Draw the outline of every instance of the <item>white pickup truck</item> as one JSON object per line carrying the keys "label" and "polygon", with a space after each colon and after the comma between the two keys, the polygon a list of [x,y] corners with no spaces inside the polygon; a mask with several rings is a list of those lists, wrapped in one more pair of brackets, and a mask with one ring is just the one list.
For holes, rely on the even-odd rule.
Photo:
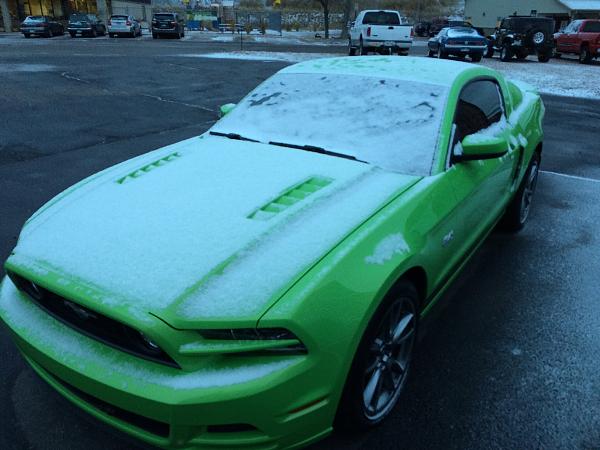
{"label": "white pickup truck", "polygon": [[405,19],[398,11],[390,10],[364,10],[359,13],[354,22],[350,23],[349,38],[349,55],[364,55],[371,51],[375,51],[384,54],[407,54],[412,46],[414,34],[413,26],[407,24]]}

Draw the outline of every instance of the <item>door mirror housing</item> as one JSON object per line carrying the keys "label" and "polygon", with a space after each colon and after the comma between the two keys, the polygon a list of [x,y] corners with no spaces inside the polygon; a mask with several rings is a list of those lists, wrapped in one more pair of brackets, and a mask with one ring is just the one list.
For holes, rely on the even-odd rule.
{"label": "door mirror housing", "polygon": [[454,153],[453,159],[456,162],[493,159],[501,157],[507,153],[507,142],[504,136],[489,136],[476,134],[472,134],[465,137],[461,143],[462,153],[458,154]]}
{"label": "door mirror housing", "polygon": [[221,106],[220,105],[219,113],[219,117],[223,117],[225,116],[233,110],[236,106],[236,104],[234,103],[228,103]]}

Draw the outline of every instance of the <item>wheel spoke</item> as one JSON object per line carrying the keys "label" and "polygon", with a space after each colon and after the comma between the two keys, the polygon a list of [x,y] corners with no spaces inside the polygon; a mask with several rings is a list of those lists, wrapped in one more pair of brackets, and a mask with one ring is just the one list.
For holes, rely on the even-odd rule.
{"label": "wheel spoke", "polygon": [[364,402],[368,409],[375,409],[377,405],[373,408],[373,401],[376,401],[378,404],[380,389],[381,391],[381,385],[382,369],[378,368],[373,374],[369,380],[367,384],[363,394]]}
{"label": "wheel spoke", "polygon": [[414,317],[412,313],[409,313],[401,319],[397,324],[394,330],[392,338],[392,343],[396,345],[402,342],[404,333],[407,329],[413,318]]}

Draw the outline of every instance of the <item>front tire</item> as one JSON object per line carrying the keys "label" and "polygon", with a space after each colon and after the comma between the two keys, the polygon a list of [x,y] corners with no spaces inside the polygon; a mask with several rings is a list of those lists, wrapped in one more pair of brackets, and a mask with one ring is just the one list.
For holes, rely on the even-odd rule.
{"label": "front tire", "polygon": [[484,54],[476,54],[471,56],[471,59],[473,63],[477,63],[481,62],[483,55]]}
{"label": "front tire", "polygon": [[515,232],[521,230],[525,225],[529,217],[533,198],[537,184],[541,159],[540,154],[536,151],[533,155],[522,182],[513,199],[507,209],[502,220],[502,227],[508,231]]}
{"label": "front tire", "polygon": [[418,296],[415,285],[402,279],[388,294],[371,319],[357,350],[347,379],[337,412],[334,427],[347,430],[368,429],[379,424],[389,415],[396,405],[405,387],[409,374],[413,357],[418,327]]}
{"label": "front tire", "polygon": [[440,59],[447,59],[448,57],[448,55],[446,53],[442,51],[441,47],[439,47],[437,53],[437,58]]}

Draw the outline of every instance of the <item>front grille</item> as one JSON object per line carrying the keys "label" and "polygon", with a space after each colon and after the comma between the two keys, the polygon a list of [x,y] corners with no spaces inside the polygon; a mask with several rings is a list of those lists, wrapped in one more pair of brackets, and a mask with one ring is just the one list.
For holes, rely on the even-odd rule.
{"label": "front grille", "polygon": [[154,435],[167,438],[170,433],[170,428],[169,424],[151,419],[123,409],[114,405],[108,403],[77,388],[44,369],[49,376],[55,381],[71,392],[82,400],[103,412],[122,421],[132,425]]}
{"label": "front grille", "polygon": [[140,332],[124,324],[69,300],[50,291],[37,284],[32,282],[13,272],[8,272],[9,277],[20,290],[24,292],[40,307],[55,318],[63,323],[92,338],[118,349],[139,357],[173,367],[180,368],[174,360],[159,347],[150,341]]}

